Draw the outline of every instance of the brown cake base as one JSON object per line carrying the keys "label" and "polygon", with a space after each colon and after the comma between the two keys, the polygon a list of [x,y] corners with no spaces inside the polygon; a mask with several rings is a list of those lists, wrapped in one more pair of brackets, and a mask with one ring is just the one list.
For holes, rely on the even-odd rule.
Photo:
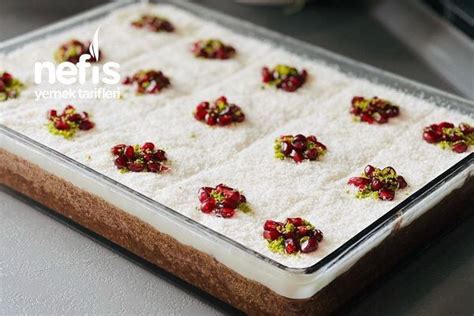
{"label": "brown cake base", "polygon": [[36,165],[6,151],[0,149],[0,161],[9,163],[0,163],[0,183],[5,185],[33,199],[79,224],[205,291],[225,302],[249,314],[268,315],[326,315],[335,311],[381,275],[387,272],[404,256],[439,233],[442,228],[467,215],[474,212],[469,206],[474,204],[474,183],[472,176],[462,188],[456,190],[435,207],[406,227],[394,230],[390,236],[380,245],[369,252],[347,271],[309,299],[301,300],[289,299],[277,294],[268,288],[237,273],[215,260],[212,256],[180,243],[168,235],[161,233],[143,221],[117,208],[98,197],[74,186],[70,183],[45,171]]}

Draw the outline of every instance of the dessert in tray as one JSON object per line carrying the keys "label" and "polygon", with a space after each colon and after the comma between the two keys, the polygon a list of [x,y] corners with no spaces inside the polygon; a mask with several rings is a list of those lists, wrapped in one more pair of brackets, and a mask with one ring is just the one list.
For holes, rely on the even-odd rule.
{"label": "dessert in tray", "polygon": [[[0,155],[8,163],[0,167],[2,182],[222,299],[247,312],[268,313],[329,312],[357,291],[359,286],[346,286],[347,294],[336,290],[352,270],[364,276],[373,266],[361,263],[367,253],[376,254],[382,242],[365,242],[351,260],[344,260],[338,269],[327,268],[314,277],[310,271],[396,207],[413,199],[413,195],[445,171],[462,162],[469,164],[456,178],[463,190],[472,193],[472,187],[462,185],[471,172],[474,143],[473,117],[391,88],[348,75],[320,60],[298,56],[267,41],[244,36],[170,5],[136,5],[125,7],[89,24],[75,27],[0,56],[0,124],[4,125]],[[101,34],[99,65],[111,60],[120,64],[121,82],[114,85],[98,84],[107,89],[120,89],[120,99],[86,99],[82,98],[36,99],[35,89],[66,90],[72,86],[33,82],[36,61],[78,62],[81,55],[87,52],[92,36],[99,25]],[[409,220],[400,217],[395,229],[408,228],[434,204],[430,202],[411,213]],[[396,244],[394,254],[403,253],[404,248]],[[440,220],[456,215],[440,213]],[[58,152],[49,154],[39,144]],[[76,84],[71,89],[83,89],[85,85]],[[442,197],[451,192],[444,188]],[[381,258],[372,257],[372,264]]]}

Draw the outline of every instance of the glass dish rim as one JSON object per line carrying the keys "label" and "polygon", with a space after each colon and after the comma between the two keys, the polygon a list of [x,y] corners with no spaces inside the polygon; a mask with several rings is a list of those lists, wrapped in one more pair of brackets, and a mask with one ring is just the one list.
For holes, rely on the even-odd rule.
{"label": "glass dish rim", "polygon": [[[474,152],[468,155],[405,199],[354,236],[313,265],[301,268],[289,267],[197,222],[174,210],[82,164],[55,150],[5,126],[0,123],[0,133],[19,142],[33,147],[81,170],[94,177],[106,182],[110,185],[125,191],[144,202],[153,206],[156,211],[163,211],[177,220],[200,233],[209,234],[279,269],[296,274],[315,274],[320,268],[332,266],[374,234],[422,201],[440,186],[471,166],[474,162]],[[250,22],[244,21],[190,2],[174,2],[170,0],[154,1],[168,4],[220,23],[238,33],[262,38],[286,50],[298,48],[304,57],[315,59],[337,67],[342,72],[352,76],[361,76],[373,82],[385,84],[392,88],[404,90],[408,93],[422,99],[439,98],[445,104],[437,106],[452,107],[469,115],[474,115],[474,102],[463,98],[351,59],[316,46],[261,27]],[[88,21],[94,21],[109,14],[113,10],[142,2],[143,1],[114,2],[99,6],[85,12],[0,43],[0,53],[12,50],[32,40],[37,40],[61,31],[68,27],[76,26]]]}

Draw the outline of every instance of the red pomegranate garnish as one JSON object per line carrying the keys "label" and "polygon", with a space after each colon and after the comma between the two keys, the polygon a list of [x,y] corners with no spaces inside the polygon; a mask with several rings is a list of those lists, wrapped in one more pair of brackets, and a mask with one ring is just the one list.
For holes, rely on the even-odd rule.
{"label": "red pomegranate garnish", "polygon": [[212,213],[218,217],[229,218],[234,216],[236,210],[238,210],[247,213],[251,211],[247,203],[246,197],[237,190],[236,190],[223,184],[218,184],[215,188],[209,187],[203,187],[198,190],[198,198],[200,202],[200,210],[204,213]]}
{"label": "red pomegranate garnish", "polygon": [[394,168],[388,167],[381,169],[369,165],[365,167],[364,171],[360,177],[353,177],[348,180],[348,184],[354,186],[358,189],[356,196],[358,198],[374,197],[383,200],[393,200],[395,197],[395,192],[400,189],[407,187],[407,183],[403,177],[397,174]]}
{"label": "red pomegranate garnish", "polygon": [[[83,54],[87,54],[91,42],[82,42],[76,39],[73,39],[61,45],[56,51],[54,55],[54,58],[57,63],[66,62],[70,62],[74,64],[79,62],[80,58]],[[98,61],[94,58],[90,58],[87,62],[95,62]],[[102,55],[99,50],[99,56]]]}
{"label": "red pomegranate garnish", "polygon": [[120,144],[115,146],[111,149],[111,153],[116,157],[114,162],[117,168],[122,172],[132,171],[133,172],[147,172],[160,173],[169,171],[171,169],[163,163],[167,160],[166,153],[164,150],[157,148],[152,142],[145,142],[142,146],[138,145],[131,146],[133,145]]}
{"label": "red pomegranate garnish", "polygon": [[144,14],[138,19],[132,22],[131,21],[131,25],[137,28],[143,28],[148,30],[152,32],[173,32],[174,28],[173,24],[165,18],[154,15]]}
{"label": "red pomegranate garnish", "polygon": [[206,40],[200,40],[193,43],[192,48],[192,52],[196,58],[197,57],[208,59],[220,59],[222,60],[231,58],[237,53],[234,47],[225,44],[221,41],[217,39],[208,39]]}
{"label": "red pomegranate garnish", "polygon": [[60,135],[67,139],[72,138],[78,130],[86,131],[92,129],[95,125],[90,119],[87,112],[77,113],[75,107],[71,105],[67,105],[64,109],[60,115],[55,109],[51,109],[48,113],[48,118],[49,122],[47,126],[50,133],[54,135]]}
{"label": "red pomegranate garnish", "polygon": [[283,160],[286,158],[292,158],[296,163],[300,163],[304,160],[314,161],[323,156],[327,152],[327,147],[323,144],[317,140],[316,136],[312,135],[306,137],[306,136],[300,134],[294,135],[284,135],[277,138],[274,145],[275,157]]}
{"label": "red pomegranate garnish", "polygon": [[25,89],[24,88],[24,84],[21,82],[11,74],[8,72],[0,72],[0,102],[5,101],[10,98],[17,98],[20,94],[21,90]]}
{"label": "red pomegranate garnish", "polygon": [[323,233],[317,229],[309,222],[301,218],[287,218],[285,223],[279,222],[272,220],[267,220],[264,225],[263,238],[267,240],[269,249],[273,252],[285,254],[308,253],[317,250],[319,244],[323,239]]}
{"label": "red pomegranate garnish", "polygon": [[161,71],[149,70],[141,70],[136,73],[131,77],[126,77],[123,83],[126,85],[133,85],[136,89],[137,94],[156,94],[160,92],[171,84],[169,79]]}
{"label": "red pomegranate garnish", "polygon": [[351,102],[351,107],[350,112],[354,118],[363,122],[370,124],[376,123],[381,124],[387,123],[389,119],[395,117],[399,115],[399,107],[393,104],[386,100],[380,99],[378,97],[374,97],[369,99],[359,96],[354,96]]}
{"label": "red pomegranate garnish", "polygon": [[466,123],[460,123],[456,128],[454,124],[447,122],[443,122],[438,124],[433,124],[424,128],[423,133],[423,138],[426,142],[434,144],[439,144],[440,147],[444,149],[450,149],[455,152],[460,153],[466,152],[470,145],[474,145],[474,127],[473,127]]}
{"label": "red pomegranate garnish", "polygon": [[224,126],[228,125],[232,123],[240,123],[245,120],[245,116],[240,107],[234,104],[229,103],[226,97],[222,96],[212,103],[205,101],[198,104],[194,112],[194,116],[197,120],[202,121],[211,126],[216,125]]}
{"label": "red pomegranate garnish", "polygon": [[262,72],[262,79],[263,83],[269,86],[273,86],[279,89],[289,92],[293,92],[300,88],[305,82],[307,78],[307,73],[304,69],[300,71],[293,67],[285,65],[278,65],[271,69],[267,67],[263,67]]}

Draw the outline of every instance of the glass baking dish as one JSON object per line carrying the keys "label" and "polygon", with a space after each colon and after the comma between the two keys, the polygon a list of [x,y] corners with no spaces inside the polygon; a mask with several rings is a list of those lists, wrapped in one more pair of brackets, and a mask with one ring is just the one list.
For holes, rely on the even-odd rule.
{"label": "glass baking dish", "polygon": [[[29,162],[40,166],[46,171],[71,183],[78,188],[98,195],[112,205],[125,211],[132,209],[159,231],[169,235],[182,244],[191,246],[197,250],[207,254],[234,271],[271,289],[278,294],[286,298],[300,300],[310,298],[346,271],[371,250],[380,244],[395,230],[408,225],[450,194],[453,190],[460,188],[472,179],[474,171],[474,153],[470,154],[399,204],[330,254],[314,265],[307,268],[291,268],[277,262],[240,244],[129,188],[73,160],[62,154],[0,124],[0,148],[17,156],[26,157]],[[320,60],[349,75],[380,83],[430,101],[440,106],[452,108],[469,115],[474,115],[474,102],[456,96],[349,59],[326,50],[265,29],[250,23],[210,10],[189,2],[159,1],[170,4],[195,14],[204,19],[214,21],[238,33],[267,40],[296,54]],[[115,9],[124,7],[134,2],[114,2],[25,35],[0,43],[0,53],[11,51],[25,44],[83,23],[101,18]]]}

